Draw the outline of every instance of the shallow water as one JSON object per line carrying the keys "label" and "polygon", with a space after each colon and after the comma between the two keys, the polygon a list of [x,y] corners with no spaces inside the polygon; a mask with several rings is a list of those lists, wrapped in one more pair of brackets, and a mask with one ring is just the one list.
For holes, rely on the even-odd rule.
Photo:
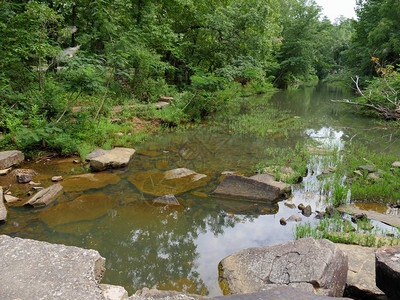
{"label": "shallow water", "polygon": [[[278,219],[294,214],[300,215],[297,209],[290,208],[287,204],[309,203],[314,209],[321,209],[325,206],[320,184],[316,178],[326,164],[323,156],[314,155],[309,164],[309,172],[302,184],[293,188],[293,198],[272,204],[265,204],[224,200],[209,196],[221,179],[221,171],[236,171],[245,175],[253,175],[255,165],[265,158],[265,148],[274,145],[281,147],[293,147],[297,141],[311,138],[330,149],[341,148],[352,140],[358,140],[379,151],[391,151],[400,155],[399,135],[382,126],[371,128],[371,120],[353,114],[345,108],[329,101],[350,96],[350,92],[322,85],[314,88],[277,92],[270,101],[268,96],[261,96],[274,105],[306,120],[306,128],[295,131],[285,137],[261,137],[249,134],[234,134],[222,125],[218,128],[205,126],[160,135],[142,144],[128,169],[100,173],[96,179],[96,185],[88,184],[82,179],[65,179],[81,184],[65,185],[66,194],[60,203],[50,208],[30,210],[22,207],[10,207],[8,222],[0,227],[0,232],[15,236],[96,249],[106,258],[106,272],[103,282],[124,286],[130,294],[143,287],[155,287],[161,289],[171,289],[200,294],[221,295],[217,280],[219,261],[233,252],[250,247],[276,244],[293,239],[294,222],[282,227]],[[163,171],[184,167],[208,176],[193,189],[185,191],[190,183],[184,181],[177,191],[181,192],[177,197],[183,207],[178,209],[151,205],[148,201],[155,198],[151,193],[155,195],[176,187],[165,186],[160,178]],[[39,173],[62,175],[82,173],[79,167],[68,160],[63,162],[37,166]],[[44,185],[46,181],[43,175],[40,180]],[[303,217],[303,221],[314,220],[310,218]],[[242,101],[252,101],[252,97]]]}

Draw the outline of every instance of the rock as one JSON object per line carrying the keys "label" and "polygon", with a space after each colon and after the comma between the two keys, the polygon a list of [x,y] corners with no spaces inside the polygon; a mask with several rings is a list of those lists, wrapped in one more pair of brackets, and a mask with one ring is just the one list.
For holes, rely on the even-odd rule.
{"label": "rock", "polygon": [[306,292],[302,290],[297,288],[287,287],[280,287],[264,291],[255,293],[235,295],[214,297],[214,299],[223,300],[335,300],[346,299],[351,300],[348,298],[344,298],[323,296],[319,296],[314,294],[310,292]]}
{"label": "rock", "polygon": [[52,182],[58,182],[63,180],[63,177],[61,176],[54,176],[51,178]]}
{"label": "rock", "polygon": [[127,166],[134,154],[136,150],[129,148],[121,148],[117,147],[111,150],[97,149],[90,153],[86,158],[90,163],[90,168],[94,171],[101,171],[110,168],[119,168]]}
{"label": "rock", "polygon": [[80,161],[78,159],[74,159],[73,162],[75,164],[79,164]]}
{"label": "rock", "polygon": [[106,300],[124,300],[128,299],[128,293],[125,289],[124,287],[120,286],[105,284],[100,284],[100,286],[102,290],[103,295]]}
{"label": "rock", "polygon": [[14,150],[10,150],[12,151],[6,151],[0,152],[0,170],[7,169],[16,165],[18,165],[24,161],[24,154],[20,151]]}
{"label": "rock", "polygon": [[4,197],[4,199],[8,205],[9,204],[14,203],[20,200],[20,199],[11,195],[5,194]]}
{"label": "rock", "polygon": [[155,105],[156,109],[162,109],[167,106],[170,105],[168,102],[160,101],[161,102],[157,102]]}
{"label": "rock", "polygon": [[288,221],[301,222],[302,220],[302,218],[300,216],[292,215],[286,220]]}
{"label": "rock", "polygon": [[380,176],[380,172],[372,172],[374,173],[369,173],[367,177],[370,180],[377,181],[381,179]]}
{"label": "rock", "polygon": [[181,206],[179,202],[173,194],[167,194],[169,195],[162,196],[157,198],[153,200],[153,203],[158,204],[166,205],[171,206]]}
{"label": "rock", "polygon": [[120,118],[111,118],[110,121],[112,123],[122,124],[122,119]]}
{"label": "rock", "polygon": [[276,187],[279,188],[281,194],[284,195],[284,194],[289,195],[291,192],[291,187],[290,185],[283,182],[279,182],[275,180],[275,177],[269,174],[260,174],[252,176],[251,175],[250,179],[253,179]]}
{"label": "rock", "polygon": [[61,195],[63,191],[63,187],[58,183],[40,191],[29,200],[25,203],[25,205],[29,205],[34,207],[38,207],[47,206],[52,203]]}
{"label": "rock", "polygon": [[128,300],[207,300],[212,299],[204,296],[189,294],[185,294],[181,292],[173,291],[164,291],[153,289],[149,290],[148,288],[144,288],[144,289],[137,291],[135,294],[128,298]]}
{"label": "rock", "polygon": [[0,293],[0,299],[103,299],[102,295],[102,291],[99,284],[104,272],[105,260],[97,251],[62,245],[53,244],[28,239],[12,238],[1,234],[0,239],[0,280],[1,284]]}
{"label": "rock", "polygon": [[89,173],[71,176],[64,179],[61,183],[64,188],[65,192],[75,192],[82,191],[90,189],[99,189],[109,185],[119,183],[120,179],[117,175],[104,172],[99,173]]}
{"label": "rock", "polygon": [[32,186],[39,186],[42,184],[40,182],[36,183],[37,182],[30,181],[28,184]]}
{"label": "rock", "polygon": [[363,176],[363,173],[359,170],[354,170],[353,173],[359,176]]}
{"label": "rock", "polygon": [[5,222],[7,219],[7,210],[4,204],[3,195],[3,189],[0,185],[0,222]]}
{"label": "rock", "polygon": [[37,174],[34,170],[30,169],[17,169],[13,171],[13,173],[16,177],[18,183],[22,184],[29,183],[31,180],[32,182],[33,177],[37,176]]}
{"label": "rock", "polygon": [[326,207],[325,211],[325,215],[329,218],[331,218],[337,215],[341,215],[343,213],[339,211],[339,210],[332,206],[327,206],[329,207]]}
{"label": "rock", "polygon": [[298,206],[298,209],[302,211],[304,211],[305,207],[306,206],[302,203],[301,202]]}
{"label": "rock", "polygon": [[307,217],[311,216],[312,212],[311,206],[309,205],[307,205],[304,209],[303,211],[302,209],[302,214]]}
{"label": "rock", "polygon": [[35,186],[31,188],[35,191],[39,191],[44,190],[44,187],[39,186]]}
{"label": "rock", "polygon": [[357,223],[358,220],[365,220],[367,219],[367,215],[364,213],[360,213],[362,214],[356,214],[351,217],[351,221],[354,223]]}
{"label": "rock", "polygon": [[316,215],[315,218],[317,219],[321,219],[319,220],[325,219],[325,213],[320,211],[316,211]]}
{"label": "rock", "polygon": [[367,210],[363,210],[359,208],[355,205],[354,204],[350,204],[348,205],[337,207],[340,212],[349,214],[353,215],[358,214],[358,215],[362,214],[366,215],[368,219],[376,220],[389,225],[396,227],[400,227],[400,217],[396,215],[389,215],[381,213],[374,211]]}
{"label": "rock", "polygon": [[392,163],[392,167],[400,168],[400,161],[397,161]]}
{"label": "rock", "polygon": [[374,172],[375,168],[374,166],[370,165],[362,165],[358,167],[358,170],[364,171],[364,170],[368,172],[369,173],[370,173]]}
{"label": "rock", "polygon": [[262,201],[274,201],[279,199],[282,195],[281,189],[277,186],[254,179],[238,175],[232,174],[227,174],[222,181],[213,194],[220,196],[237,198],[241,198],[257,200]]}
{"label": "rock", "polygon": [[94,194],[85,194],[80,196],[72,201],[64,202],[45,210],[41,214],[41,218],[48,226],[53,227],[65,224],[88,220],[93,220],[106,214],[113,206],[115,202],[109,197],[102,193],[98,193]]}
{"label": "rock", "polygon": [[296,207],[297,206],[293,203],[289,202],[285,202],[284,205],[291,209],[295,209]]}
{"label": "rock", "polygon": [[348,257],[348,272],[346,286],[344,294],[348,297],[355,299],[379,299],[384,298],[383,292],[376,286],[375,279],[375,248],[371,248],[354,245],[336,244]]}
{"label": "rock", "polygon": [[280,224],[284,226],[288,224],[287,223],[285,219],[285,218],[282,217],[280,220]]}
{"label": "rock", "polygon": [[175,99],[172,97],[164,96],[160,96],[159,100],[165,102],[173,101]]}
{"label": "rock", "polygon": [[224,294],[240,294],[257,292],[281,286],[285,286],[298,287],[306,291],[312,291],[319,295],[333,296],[337,297],[343,295],[348,270],[347,266],[348,262],[347,256],[334,244],[327,240],[315,240],[310,238],[306,238],[274,246],[251,248],[238,252],[222,260],[219,265],[219,282]]}
{"label": "rock", "polygon": [[128,177],[129,181],[136,186],[137,189],[144,193],[156,196],[163,196],[169,194],[177,195],[204,185],[209,181],[209,177],[204,174],[200,174],[185,168],[181,168],[177,169],[171,170],[165,172],[155,171],[146,171],[137,173]]}
{"label": "rock", "polygon": [[12,169],[13,168],[6,168],[8,169],[0,170],[0,176],[3,176],[8,174]]}
{"label": "rock", "polygon": [[399,290],[400,282],[400,246],[388,246],[377,249],[375,253],[375,260],[376,282],[377,287],[383,291],[389,299],[400,299],[400,288]]}

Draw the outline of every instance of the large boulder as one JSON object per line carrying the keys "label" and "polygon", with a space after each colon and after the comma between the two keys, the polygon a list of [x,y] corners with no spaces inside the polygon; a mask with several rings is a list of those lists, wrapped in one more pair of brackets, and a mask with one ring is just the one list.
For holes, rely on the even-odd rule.
{"label": "large boulder", "polygon": [[47,206],[52,203],[61,195],[63,191],[63,187],[58,183],[40,191],[24,204],[28,206],[39,207]]}
{"label": "large boulder", "polygon": [[6,151],[0,152],[0,170],[7,169],[13,166],[18,165],[24,161],[24,154],[20,151],[14,150],[10,150],[12,151]]}
{"label": "large boulder", "polygon": [[375,248],[364,247],[356,245],[336,244],[343,252],[347,254],[349,262],[347,279],[345,291],[345,295],[357,299],[385,299],[384,293],[376,286],[375,279]]}
{"label": "large boulder", "polygon": [[251,177],[250,178],[233,174],[227,174],[217,188],[213,193],[214,194],[219,196],[263,201],[273,201],[277,200],[290,191],[290,186],[284,183],[275,181],[274,176],[267,174],[262,174]]}
{"label": "large boulder", "polygon": [[209,177],[207,175],[198,173],[192,170],[184,168],[179,168],[163,172],[151,170],[137,173],[133,175],[129,176],[128,180],[133,184],[142,192],[148,194],[156,196],[163,196],[169,194],[177,195],[204,185],[209,181]]}
{"label": "large boulder", "polygon": [[2,187],[0,185],[0,222],[2,222],[6,221],[7,217],[7,210],[4,204],[3,191]]}
{"label": "large boulder", "polygon": [[346,282],[348,267],[348,258],[335,244],[327,240],[315,240],[311,238],[307,238],[278,245],[252,248],[243,250],[229,256],[221,261],[219,265],[219,278],[220,286],[224,294],[238,294],[253,293],[281,286],[288,286],[297,288],[320,295],[339,297],[343,295]]}
{"label": "large boulder", "polygon": [[62,245],[53,244],[28,239],[12,238],[1,234],[0,239],[0,283],[0,299],[104,299],[99,283],[104,273],[105,260],[97,251]]}
{"label": "large boulder", "polygon": [[110,168],[119,168],[127,166],[130,161],[135,153],[135,149],[127,148],[123,148],[117,147],[111,150],[96,149],[85,158],[90,162],[90,168],[94,171],[101,171]]}
{"label": "large boulder", "polygon": [[386,295],[390,299],[400,299],[400,246],[387,246],[379,249],[375,253],[376,282],[377,287],[381,289]]}
{"label": "large boulder", "polygon": [[351,300],[348,298],[343,298],[324,296],[315,295],[315,294],[303,291],[303,290],[290,287],[280,287],[272,289],[255,293],[235,295],[215,297],[214,299],[223,300],[289,300],[287,299],[296,300],[333,300],[346,299]]}

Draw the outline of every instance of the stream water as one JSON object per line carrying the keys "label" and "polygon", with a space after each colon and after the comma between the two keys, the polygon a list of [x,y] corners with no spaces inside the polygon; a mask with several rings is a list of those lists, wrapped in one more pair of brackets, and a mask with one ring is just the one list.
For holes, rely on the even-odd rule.
{"label": "stream water", "polygon": [[[323,158],[316,156],[309,162],[309,172],[302,185],[293,188],[293,198],[274,204],[265,204],[218,199],[209,195],[218,185],[222,171],[238,171],[245,175],[253,175],[255,165],[265,158],[265,148],[274,145],[281,147],[293,147],[297,141],[311,138],[328,148],[341,148],[352,140],[357,140],[378,151],[400,153],[399,135],[382,126],[371,129],[371,120],[353,114],[342,106],[331,103],[330,99],[339,99],[349,96],[351,92],[322,85],[313,88],[306,88],[293,91],[281,91],[271,97],[262,95],[276,107],[306,120],[306,129],[300,129],[287,136],[271,138],[247,134],[234,134],[221,125],[219,129],[203,126],[177,132],[161,134],[142,144],[128,168],[99,174],[98,185],[77,184],[72,187],[64,186],[66,193],[62,202],[50,208],[30,210],[22,207],[9,207],[9,221],[0,227],[0,234],[3,234],[95,249],[106,259],[106,271],[103,282],[124,286],[130,294],[143,287],[178,290],[196,294],[221,295],[217,280],[219,261],[234,252],[248,247],[270,245],[293,240],[294,222],[282,227],[279,222],[279,218],[300,215],[297,209],[290,208],[287,204],[311,204],[314,211],[325,206],[316,175],[321,172]],[[208,175],[206,183],[177,196],[183,208],[177,209],[148,204],[156,196],[144,193],[151,178],[155,178],[163,171],[183,167]],[[69,160],[58,160],[45,165],[33,167],[43,174],[59,174],[74,173],[77,167]],[[139,189],[132,182],[133,177],[143,179],[143,188]],[[315,218],[303,218],[303,222]],[[242,101],[252,101],[251,97]]]}

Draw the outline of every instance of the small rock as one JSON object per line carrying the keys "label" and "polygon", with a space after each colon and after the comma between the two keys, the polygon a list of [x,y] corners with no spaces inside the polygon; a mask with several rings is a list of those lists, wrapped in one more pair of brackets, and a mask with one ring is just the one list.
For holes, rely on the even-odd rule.
{"label": "small rock", "polygon": [[30,183],[28,182],[32,181],[33,177],[37,176],[37,174],[34,170],[30,169],[17,169],[13,171],[17,179],[17,182],[21,184]]}
{"label": "small rock", "polygon": [[169,195],[162,196],[157,198],[153,200],[153,203],[158,204],[166,205],[171,206],[180,206],[180,204],[179,202],[173,194],[167,194]]}
{"label": "small rock", "polygon": [[3,189],[0,185],[0,222],[5,222],[7,219],[7,210],[4,204],[3,195]]}
{"label": "small rock", "polygon": [[286,202],[285,201],[284,205],[291,209],[295,209],[296,207],[296,205],[294,203]]}
{"label": "small rock", "polygon": [[327,206],[329,207],[326,207],[325,211],[325,215],[330,218],[334,217],[336,215],[340,215],[344,214],[336,209],[336,208],[332,206]]}
{"label": "small rock", "polygon": [[374,166],[370,165],[361,165],[363,166],[359,166],[358,169],[359,170],[365,170],[369,172],[367,173],[371,173],[374,172],[374,168],[375,170]]}
{"label": "small rock", "polygon": [[30,181],[28,184],[32,186],[39,186],[42,184],[40,182],[36,183],[37,182]]}
{"label": "small rock", "polygon": [[54,176],[51,178],[52,182],[58,182],[63,180],[63,177],[61,176]]}
{"label": "small rock", "polygon": [[103,296],[104,296],[106,300],[124,300],[128,298],[128,293],[125,289],[124,287],[120,286],[111,285],[107,284],[100,284],[100,286],[102,290]]}
{"label": "small rock", "polygon": [[301,202],[298,206],[298,209],[302,211],[304,211],[305,207],[306,206],[302,203]]}
{"label": "small rock", "polygon": [[400,299],[400,288],[399,290],[400,282],[400,246],[387,246],[376,250],[375,255],[376,285],[380,289],[387,295],[389,299]]}
{"label": "small rock", "polygon": [[362,172],[359,170],[354,170],[353,173],[359,176],[363,176]]}
{"label": "small rock", "polygon": [[320,211],[316,211],[316,215],[315,218],[317,219],[321,219],[319,220],[324,219],[325,219],[325,213]]}
{"label": "small rock", "polygon": [[165,96],[160,96],[159,100],[165,102],[173,101],[174,99],[173,97]]}
{"label": "small rock", "polygon": [[0,170],[0,176],[3,176],[8,174],[12,169],[13,168],[6,168],[8,169]]}
{"label": "small rock", "polygon": [[19,201],[19,198],[15,197],[11,195],[5,194],[4,196],[4,200],[5,200],[7,204],[15,203],[15,202]]}
{"label": "small rock", "polygon": [[79,164],[80,161],[78,159],[74,159],[73,162],[75,164]]}
{"label": "small rock", "polygon": [[397,162],[393,162],[392,167],[399,168],[400,168],[400,161],[395,161]]}
{"label": "small rock", "polygon": [[62,195],[63,189],[63,187],[58,183],[40,191],[33,197],[29,200],[27,202],[25,205],[30,205],[34,207],[38,207],[47,206],[56,200],[61,193]]}
{"label": "small rock", "polygon": [[124,135],[122,132],[118,132],[118,133],[115,134],[120,137]]}
{"label": "small rock", "polygon": [[311,216],[312,212],[311,206],[309,205],[307,205],[302,212],[303,215],[307,217]]}
{"label": "small rock", "polygon": [[369,180],[373,180],[376,181],[380,179],[380,173],[378,172],[372,172],[374,173],[369,173],[367,177]]}
{"label": "small rock", "polygon": [[34,191],[40,191],[44,189],[45,188],[40,186],[36,186],[32,188]]}
{"label": "small rock", "polygon": [[168,102],[160,101],[161,102],[157,102],[155,105],[156,109],[160,110],[161,109],[162,109],[167,106],[170,105]]}
{"label": "small rock", "polygon": [[287,220],[288,221],[301,222],[302,220],[303,219],[299,216],[295,215],[291,215]]}
{"label": "small rock", "polygon": [[367,215],[364,213],[360,213],[362,214],[356,214],[351,217],[351,221],[354,223],[357,223],[358,220],[365,220],[367,219]]}
{"label": "small rock", "polygon": [[288,224],[287,223],[285,219],[285,218],[282,217],[280,220],[280,224],[284,226]]}

